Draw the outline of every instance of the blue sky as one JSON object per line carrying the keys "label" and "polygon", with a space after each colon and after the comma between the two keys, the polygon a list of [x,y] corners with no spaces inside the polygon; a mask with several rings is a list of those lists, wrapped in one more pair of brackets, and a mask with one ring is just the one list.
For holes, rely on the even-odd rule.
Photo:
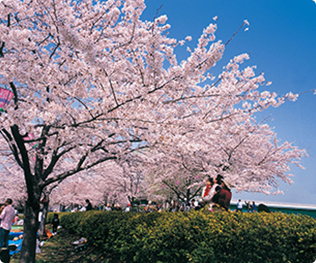
{"label": "blue sky", "polygon": [[[272,85],[267,88],[282,95],[288,92],[299,93],[316,88],[316,3],[312,0],[145,0],[146,8],[143,15],[143,19],[152,20],[158,10],[159,15],[166,14],[171,27],[169,35],[180,40],[189,35],[193,38],[190,45],[194,45],[205,27],[213,21],[213,17],[218,16],[218,29],[215,37],[226,42],[245,20],[249,20],[250,26],[248,31],[241,31],[226,48],[222,62],[218,64],[219,69],[235,56],[244,53],[250,53],[251,58],[248,63],[257,66],[257,74],[264,72],[266,80],[271,81]],[[290,185],[280,183],[279,189],[284,191],[284,195],[268,196],[261,194],[233,193],[233,199],[253,200],[310,204],[316,204],[316,95],[308,93],[299,97],[297,102],[288,102],[278,108],[272,108],[256,118],[271,116],[269,124],[277,134],[280,140],[293,142],[296,146],[307,149],[309,157],[302,160],[302,165],[307,169],[303,170],[294,167],[291,172],[296,175],[293,179],[294,184]],[[179,59],[185,58],[188,54],[183,47],[176,51]]]}

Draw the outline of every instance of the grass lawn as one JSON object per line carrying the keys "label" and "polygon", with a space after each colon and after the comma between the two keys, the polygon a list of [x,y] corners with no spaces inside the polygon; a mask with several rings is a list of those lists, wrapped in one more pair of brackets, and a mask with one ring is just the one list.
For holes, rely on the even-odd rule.
{"label": "grass lawn", "polygon": [[[41,263],[45,262],[52,263],[64,263],[73,262],[77,263],[102,262],[106,263],[108,260],[104,259],[102,253],[98,252],[94,247],[88,246],[85,250],[77,252],[75,251],[73,246],[71,243],[81,238],[81,237],[70,233],[65,229],[59,229],[58,234],[52,237],[46,241],[43,247],[41,247],[41,253],[36,254],[36,263]],[[18,263],[19,261],[20,253],[13,254],[11,257],[10,263]],[[48,226],[48,230],[52,228]]]}

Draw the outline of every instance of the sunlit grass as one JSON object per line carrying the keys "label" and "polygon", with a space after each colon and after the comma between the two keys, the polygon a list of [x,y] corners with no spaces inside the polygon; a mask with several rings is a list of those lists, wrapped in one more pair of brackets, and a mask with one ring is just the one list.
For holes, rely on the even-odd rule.
{"label": "sunlit grass", "polygon": [[[75,252],[73,247],[71,243],[77,240],[81,237],[73,234],[70,234],[67,230],[63,229],[59,229],[58,234],[47,240],[44,245],[41,249],[41,253],[36,254],[36,263],[54,263],[77,262],[85,263],[91,262],[95,262],[95,258],[100,258],[100,255],[94,249],[89,247],[85,250],[77,252]],[[20,252],[11,256],[10,263],[18,263],[20,256]]]}

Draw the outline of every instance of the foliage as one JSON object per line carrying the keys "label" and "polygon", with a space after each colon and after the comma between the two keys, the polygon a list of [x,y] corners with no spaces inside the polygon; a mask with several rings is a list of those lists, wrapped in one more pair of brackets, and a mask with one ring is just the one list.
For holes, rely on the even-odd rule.
{"label": "foliage", "polygon": [[109,255],[109,262],[116,262],[120,261],[129,262],[277,262],[313,262],[316,258],[316,221],[311,217],[299,215],[290,215],[279,213],[228,213],[224,212],[216,213],[211,213],[207,211],[196,211],[185,213],[148,213],[92,212],[61,214],[61,224],[66,228],[93,241],[94,245],[104,250],[105,255]]}

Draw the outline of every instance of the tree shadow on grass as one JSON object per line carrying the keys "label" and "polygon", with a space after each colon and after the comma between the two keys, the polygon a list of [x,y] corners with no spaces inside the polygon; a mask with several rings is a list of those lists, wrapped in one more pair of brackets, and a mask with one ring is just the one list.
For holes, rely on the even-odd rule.
{"label": "tree shadow on grass", "polygon": [[[71,242],[73,242],[81,238],[81,237],[75,234],[71,234],[65,229],[59,229],[58,234],[45,241],[44,245],[41,248],[41,253],[36,254],[36,263],[88,263],[92,262],[99,263],[104,262],[104,263],[108,262],[105,258],[103,253],[98,249],[87,244],[86,248],[78,251],[77,252]],[[17,253],[11,256],[10,263],[19,263],[20,253]]]}

